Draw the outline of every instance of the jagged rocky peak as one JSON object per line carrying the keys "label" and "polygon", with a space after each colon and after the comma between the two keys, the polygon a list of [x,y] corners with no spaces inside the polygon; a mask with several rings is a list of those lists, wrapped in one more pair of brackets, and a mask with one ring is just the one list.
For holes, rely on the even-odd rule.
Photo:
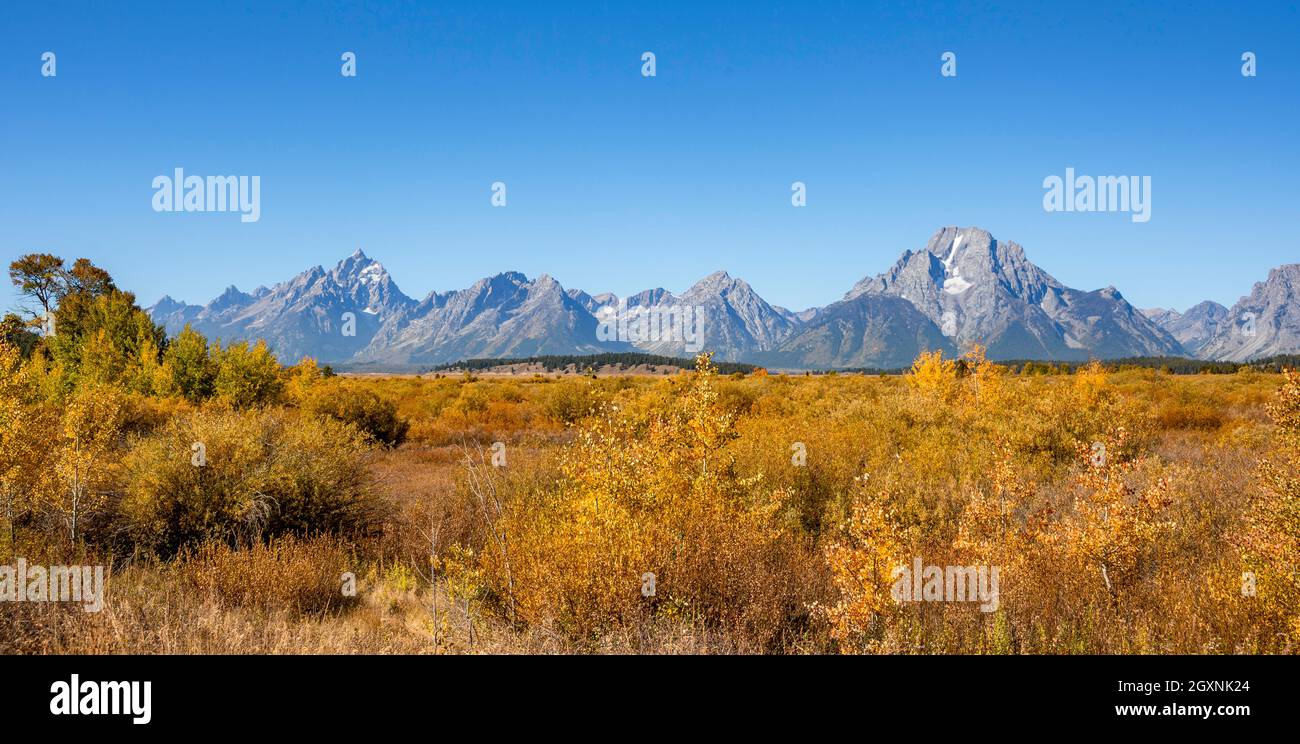
{"label": "jagged rocky peak", "polygon": [[354,285],[379,286],[392,283],[388,273],[381,263],[366,256],[362,250],[357,249],[354,253],[339,262],[329,273],[330,278],[339,285],[345,287],[350,287]]}
{"label": "jagged rocky peak", "polygon": [[1300,263],[1284,265],[1271,269],[1265,281],[1256,283],[1249,295],[1241,298],[1226,315],[1201,353],[1208,358],[1235,361],[1242,361],[1278,354],[1297,353],[1300,349]]}
{"label": "jagged rocky peak", "polygon": [[752,297],[762,301],[747,282],[742,279],[732,277],[728,272],[719,270],[712,273],[692,285],[681,297],[681,301],[688,301],[692,298],[699,297],[716,297],[720,298],[733,297],[746,301]]}
{"label": "jagged rocky peak", "polygon": [[212,309],[223,309],[247,304],[255,298],[241,291],[234,285],[230,285],[216,298],[207,306]]}
{"label": "jagged rocky peak", "polygon": [[353,283],[369,285],[378,285],[391,283],[391,278],[385,267],[378,261],[367,256],[361,249],[357,249],[354,253],[339,262],[330,273],[334,280],[345,286]]}
{"label": "jagged rocky peak", "polygon": [[611,292],[605,292],[592,295],[582,290],[575,288],[571,288],[565,291],[570,298],[590,312],[595,313],[606,307],[617,307],[619,300],[618,296]]}
{"label": "jagged rocky peak", "polygon": [[544,273],[536,277],[532,282],[533,286],[539,290],[554,291],[563,291],[561,286],[558,281],[548,274]]}
{"label": "jagged rocky peak", "polygon": [[722,270],[718,270],[708,275],[696,282],[690,289],[695,290],[721,289],[732,286],[735,282],[728,272]]}
{"label": "jagged rocky peak", "polygon": [[176,300],[169,295],[164,295],[149,308],[150,314],[167,314],[187,307],[186,303]]}

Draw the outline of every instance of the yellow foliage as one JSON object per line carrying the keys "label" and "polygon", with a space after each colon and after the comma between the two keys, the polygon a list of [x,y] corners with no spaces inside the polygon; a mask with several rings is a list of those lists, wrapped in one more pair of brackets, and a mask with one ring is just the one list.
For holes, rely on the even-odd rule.
{"label": "yellow foliage", "polygon": [[1107,373],[1098,360],[1093,359],[1086,365],[1078,369],[1074,375],[1073,390],[1077,406],[1085,410],[1091,409],[1111,399],[1107,386]]}
{"label": "yellow foliage", "polygon": [[[579,640],[594,641],[611,628],[651,616],[678,617],[715,627],[724,626],[759,647],[773,640],[774,620],[787,610],[798,587],[770,573],[773,557],[787,554],[793,547],[774,520],[782,495],[761,490],[758,480],[739,477],[727,447],[736,436],[733,417],[717,406],[716,369],[707,355],[700,355],[695,372],[672,407],[643,418],[628,417],[614,405],[605,406],[561,455],[562,480],[552,498],[507,509],[501,530],[508,538],[509,555],[484,550],[485,572],[498,593],[511,592],[519,619],[536,624],[553,618],[565,632]],[[642,596],[643,575],[654,574],[655,595]]]}
{"label": "yellow foliage", "polygon": [[1300,370],[1287,370],[1284,375],[1285,381],[1268,411],[1276,428],[1272,456],[1261,463],[1260,474],[1264,487],[1254,500],[1247,515],[1242,542],[1245,548],[1245,570],[1254,574],[1257,582],[1257,596],[1266,616],[1295,644],[1300,645]]}
{"label": "yellow foliage", "polygon": [[827,557],[832,580],[840,595],[838,603],[826,609],[833,637],[850,648],[860,647],[871,651],[878,645],[885,617],[897,609],[897,604],[890,591],[895,579],[895,568],[906,563],[903,533],[891,505],[889,493],[883,491],[873,496],[864,496],[856,505],[842,537],[828,546]]}
{"label": "yellow foliage", "polygon": [[950,401],[955,394],[957,378],[956,373],[956,360],[944,359],[941,349],[931,352],[922,352],[914,362],[907,376],[907,380],[910,386],[927,397],[941,401]]}
{"label": "yellow foliage", "polygon": [[213,410],[178,416],[153,433],[134,439],[122,462],[123,497],[119,508],[123,531],[139,546],[165,554],[209,540],[248,544],[264,537],[285,534],[350,533],[365,534],[377,516],[365,460],[367,446],[358,430],[333,420],[294,416],[281,411],[248,412]]}
{"label": "yellow foliage", "polygon": [[67,402],[62,414],[58,439],[56,443],[54,471],[58,479],[48,485],[44,494],[46,504],[55,510],[67,526],[70,543],[77,543],[84,520],[102,506],[107,497],[106,488],[111,481],[111,451],[116,445],[121,429],[123,409],[123,394],[117,389],[108,385],[85,384],[76,389]]}
{"label": "yellow foliage", "polygon": [[323,374],[317,362],[313,357],[305,356],[294,366],[286,370],[285,375],[284,393],[286,401],[299,407],[324,380]]}
{"label": "yellow foliage", "polygon": [[1171,502],[1169,481],[1161,476],[1140,490],[1128,483],[1141,461],[1125,461],[1113,455],[1102,457],[1098,452],[1123,452],[1127,432],[1121,428],[1105,442],[1104,451],[1082,446],[1079,455],[1085,466],[1077,480],[1080,487],[1075,496],[1073,519],[1066,522],[1067,532],[1062,542],[1067,554],[1077,560],[1080,566],[1095,573],[1113,601],[1117,601],[1140,580],[1143,564],[1154,560],[1159,541],[1171,526],[1164,515]]}
{"label": "yellow foliage", "polygon": [[235,408],[245,408],[276,403],[284,387],[278,362],[264,341],[258,340],[252,347],[245,341],[233,343],[224,348],[214,344],[213,358],[217,365],[214,390],[220,401]]}

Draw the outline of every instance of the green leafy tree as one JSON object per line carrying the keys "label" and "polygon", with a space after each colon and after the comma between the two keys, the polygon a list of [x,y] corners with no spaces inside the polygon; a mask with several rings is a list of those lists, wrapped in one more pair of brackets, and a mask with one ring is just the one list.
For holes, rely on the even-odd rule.
{"label": "green leafy tree", "polygon": [[29,358],[40,340],[40,336],[31,330],[31,324],[14,313],[6,313],[0,321],[0,342],[6,343],[16,348],[24,359]]}
{"label": "green leafy tree", "polygon": [[217,372],[217,364],[209,353],[208,341],[202,334],[194,330],[187,324],[176,337],[172,339],[163,355],[162,388],[167,393],[181,396],[192,402],[199,402],[214,395]]}
{"label": "green leafy tree", "polygon": [[224,349],[215,344],[213,356],[218,364],[214,390],[219,398],[236,408],[246,408],[274,403],[279,400],[283,387],[280,365],[263,340],[259,340],[251,348],[247,341],[235,342]]}
{"label": "green leafy tree", "polygon": [[134,294],[113,289],[104,294],[78,291],[64,295],[55,314],[56,335],[49,342],[54,359],[76,375],[83,373],[92,381],[120,383],[128,367],[139,362],[142,354],[150,354],[155,362],[165,341],[165,332],[136,304]]}

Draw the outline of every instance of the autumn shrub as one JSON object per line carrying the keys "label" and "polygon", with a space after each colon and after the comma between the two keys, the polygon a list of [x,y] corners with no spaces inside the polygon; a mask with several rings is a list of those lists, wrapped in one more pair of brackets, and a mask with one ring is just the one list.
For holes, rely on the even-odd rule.
{"label": "autumn shrub", "polygon": [[758,396],[752,385],[748,385],[741,382],[728,382],[719,384],[718,395],[718,405],[735,419],[750,414]]}
{"label": "autumn shrub", "polygon": [[838,593],[837,601],[817,608],[829,619],[830,635],[847,649],[871,651],[881,647],[887,619],[898,610],[891,591],[895,577],[895,568],[906,563],[904,530],[894,510],[888,491],[870,493],[864,489],[840,535],[826,546],[826,557],[831,579]]}
{"label": "autumn shrub", "polygon": [[326,533],[353,535],[367,532],[377,517],[377,507],[367,466],[367,444],[362,434],[353,427],[331,419],[294,416],[282,411],[218,411],[200,412],[177,417],[156,432],[134,439],[123,461],[123,494],[119,508],[125,532],[136,545],[166,553],[191,544],[214,540],[235,544],[288,533],[302,535]]}
{"label": "autumn shrub", "polygon": [[283,387],[282,394],[283,399],[286,404],[301,407],[306,400],[329,380],[333,375],[326,376],[326,370],[321,368],[313,357],[304,356],[295,365],[285,368],[282,372]]}
{"label": "autumn shrub", "polygon": [[585,380],[564,380],[549,386],[542,408],[544,414],[553,420],[563,424],[572,424],[592,414],[601,399],[591,384]]}
{"label": "autumn shrub", "polygon": [[1207,403],[1194,403],[1178,402],[1164,405],[1155,413],[1155,424],[1162,429],[1193,429],[1212,430],[1220,428],[1225,422],[1227,417],[1224,411]]}
{"label": "autumn shrub", "polygon": [[1075,478],[1073,509],[1062,521],[1063,531],[1056,544],[1066,559],[1074,561],[1079,576],[1091,581],[1099,591],[1103,587],[1111,603],[1121,602],[1144,578],[1152,575],[1158,549],[1171,526],[1165,517],[1171,501],[1169,481],[1158,473],[1159,464],[1150,459],[1124,459],[1112,453],[1123,451],[1124,430],[1120,430],[1103,444],[1104,449],[1081,448],[1080,459],[1086,463]]}
{"label": "autumn shrub", "polygon": [[179,397],[160,397],[132,393],[125,396],[123,400],[121,428],[124,434],[144,434],[163,426],[174,417],[190,412],[195,409],[186,399]]}
{"label": "autumn shrub", "polygon": [[923,351],[914,362],[906,378],[909,385],[922,396],[931,402],[944,403],[951,402],[957,394],[958,388],[957,363],[955,359],[944,359],[942,350],[933,352]]}
{"label": "autumn shrub", "polygon": [[490,400],[486,385],[473,381],[468,381],[460,387],[459,396],[450,404],[450,411],[460,416],[462,420],[469,420],[481,414],[487,410]]}
{"label": "autumn shrub", "polygon": [[409,428],[409,422],[398,416],[396,405],[391,401],[381,397],[371,390],[343,384],[320,384],[304,396],[301,408],[309,414],[328,417],[338,421],[352,425],[376,443],[394,448],[403,442]]}

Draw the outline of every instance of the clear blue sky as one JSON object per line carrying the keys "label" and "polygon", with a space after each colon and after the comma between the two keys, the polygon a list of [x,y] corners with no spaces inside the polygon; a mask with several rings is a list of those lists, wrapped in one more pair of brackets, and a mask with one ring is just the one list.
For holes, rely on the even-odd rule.
{"label": "clear blue sky", "polygon": [[[795,309],[836,301],[859,277],[877,274],[944,225],[978,225],[1025,246],[1030,258],[1070,286],[1093,290],[1113,283],[1136,305],[1185,307],[1206,298],[1229,304],[1280,263],[1300,261],[1300,115],[1300,16],[1295,3],[1091,2],[1087,3],[527,2],[393,4],[382,10],[350,3],[101,3],[7,2],[0,21],[0,259],[38,250],[94,259],[148,305],[163,294],[202,304],[232,283],[248,291],[362,249],[385,264],[407,295],[458,288],[503,270],[551,274],[567,287],[623,294],[658,285],[678,292],[717,268],[746,279],[769,301]],[[1042,179],[1069,166],[1084,174],[1152,176],[1152,220],[1136,225],[1125,215],[1043,212]],[[261,175],[261,221],[245,225],[233,214],[153,213],[151,179],[180,166],[193,175]],[[490,207],[490,183],[507,182],[509,207]],[[808,207],[790,207],[790,183],[808,183]],[[958,77],[940,77],[940,54],[957,53]],[[357,78],[339,75],[343,51],[358,54]],[[1258,54],[1258,77],[1240,75],[1242,52]],[[656,52],[658,77],[641,77],[641,53]],[[39,75],[44,51],[57,53],[57,78]]]}

